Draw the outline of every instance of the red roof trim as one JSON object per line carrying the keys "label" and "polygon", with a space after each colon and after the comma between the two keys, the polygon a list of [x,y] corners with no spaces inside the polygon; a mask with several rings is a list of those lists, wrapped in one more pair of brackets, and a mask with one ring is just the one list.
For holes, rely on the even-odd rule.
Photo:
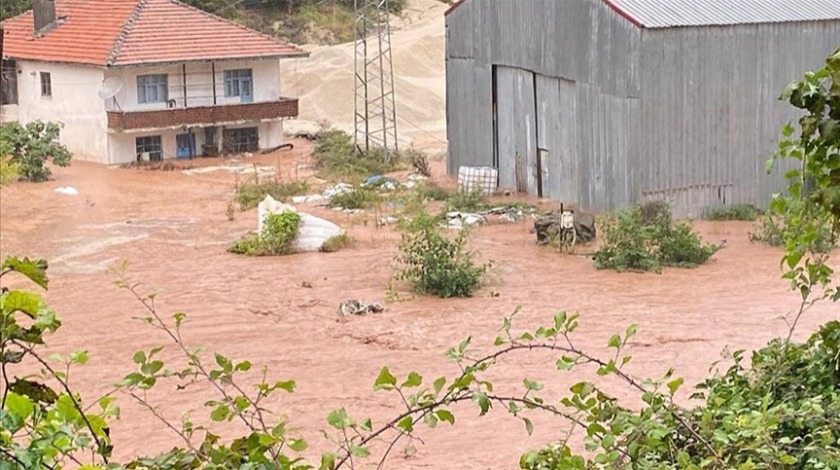
{"label": "red roof trim", "polygon": [[628,12],[624,10],[610,0],[603,0],[610,8],[624,18],[637,27],[644,28],[642,22],[633,16]]}
{"label": "red roof trim", "polygon": [[[644,28],[644,26],[641,21],[636,18],[626,11],[622,9],[610,0],[601,0],[613,10],[628,21],[637,27]],[[458,8],[468,0],[458,0],[449,8],[448,8],[444,14],[444,16],[448,16],[450,14]]]}
{"label": "red roof trim", "polygon": [[465,0],[458,0],[453,4],[445,11],[444,16],[447,16],[454,11],[464,3],[467,1]]}

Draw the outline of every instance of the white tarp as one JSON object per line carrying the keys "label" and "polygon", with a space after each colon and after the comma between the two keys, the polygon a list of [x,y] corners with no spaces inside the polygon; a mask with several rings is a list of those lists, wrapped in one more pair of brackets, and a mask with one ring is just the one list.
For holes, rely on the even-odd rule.
{"label": "white tarp", "polygon": [[293,246],[296,251],[318,251],[326,240],[334,236],[340,235],[344,233],[342,229],[334,223],[307,213],[298,212],[295,207],[275,200],[269,195],[258,205],[258,233],[262,232],[264,221],[270,214],[286,212],[294,212],[299,213],[301,218],[299,230]]}

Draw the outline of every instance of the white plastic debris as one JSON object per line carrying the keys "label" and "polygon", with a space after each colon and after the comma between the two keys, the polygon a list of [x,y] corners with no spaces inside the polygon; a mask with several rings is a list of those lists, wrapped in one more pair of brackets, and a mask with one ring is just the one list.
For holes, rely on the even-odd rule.
{"label": "white plastic debris", "polygon": [[321,194],[313,194],[315,195],[296,196],[292,197],[292,202],[295,204],[300,204],[311,203],[324,202],[328,199]]}
{"label": "white plastic debris", "polygon": [[379,222],[380,226],[383,226],[395,224],[399,222],[399,219],[395,217],[391,216],[380,217]]}
{"label": "white plastic debris", "polygon": [[68,186],[66,187],[60,187],[54,190],[56,192],[61,194],[70,195],[74,196],[79,194],[79,191],[73,187]]}
{"label": "white plastic debris", "polygon": [[322,194],[324,198],[328,200],[333,198],[334,196],[348,192],[353,190],[353,186],[349,184],[345,183],[339,183],[335,185],[325,189]]}
{"label": "white plastic debris", "polygon": [[459,229],[465,226],[471,226],[481,224],[486,224],[488,221],[483,215],[471,213],[453,212],[447,213],[448,225],[451,228]]}
{"label": "white plastic debris", "polygon": [[324,242],[333,237],[345,233],[339,226],[329,221],[317,217],[307,213],[298,212],[294,206],[284,204],[274,199],[269,195],[258,205],[258,233],[261,233],[265,219],[271,214],[287,212],[294,212],[299,213],[301,219],[299,229],[292,248],[297,252],[319,251]]}
{"label": "white plastic debris", "polygon": [[298,233],[293,246],[296,251],[319,251],[324,242],[333,237],[345,233],[340,227],[331,222],[306,213],[300,213],[301,217],[301,221]]}

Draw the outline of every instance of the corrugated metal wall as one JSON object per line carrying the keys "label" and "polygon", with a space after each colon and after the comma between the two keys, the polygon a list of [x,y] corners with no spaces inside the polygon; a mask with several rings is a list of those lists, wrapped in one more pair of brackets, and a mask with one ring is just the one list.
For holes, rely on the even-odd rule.
{"label": "corrugated metal wall", "polygon": [[[467,2],[447,17],[447,112],[449,131],[449,171],[455,173],[460,165],[493,165],[493,68],[497,69],[500,178],[506,187],[518,184],[505,174],[516,171],[516,149],[534,140],[537,151],[528,154],[533,166],[540,157],[546,161],[539,174],[533,167],[525,172],[525,186],[533,188],[534,178],[542,178],[543,196],[595,210],[610,209],[648,198],[670,197],[679,216],[696,216],[707,207],[724,203],[751,203],[764,207],[771,193],[784,187],[780,171],[771,179],[764,173],[764,163],[774,149],[782,125],[795,116],[790,108],[776,99],[786,84],[822,64],[824,58],[840,44],[840,22],[800,23],[640,30],[598,0],[475,0]],[[525,83],[532,76],[537,112],[535,137],[522,136],[528,121],[516,109],[529,106],[529,95],[504,79]]]}
{"label": "corrugated metal wall", "polygon": [[[543,196],[599,210],[631,202],[635,185],[634,153],[640,85],[637,64],[642,34],[603,3],[586,1],[530,0],[525,2],[515,0],[481,1],[466,2],[447,20],[447,78],[450,172],[455,173],[460,165],[493,165],[494,132],[493,121],[493,70],[496,65],[496,81],[500,183],[503,187],[523,189],[536,195],[541,184]],[[536,164],[541,155],[544,161],[539,171]]]}
{"label": "corrugated metal wall", "polygon": [[777,99],[786,85],[802,77],[805,71],[820,68],[826,57],[840,45],[840,22],[796,23],[644,30],[642,47],[642,149],[646,158],[640,190],[645,197],[669,197],[678,214],[699,217],[706,206],[747,202],[765,208],[771,194],[784,189],[783,169],[778,169],[769,177],[765,171],[765,161],[774,153],[783,124],[796,118],[795,109]]}

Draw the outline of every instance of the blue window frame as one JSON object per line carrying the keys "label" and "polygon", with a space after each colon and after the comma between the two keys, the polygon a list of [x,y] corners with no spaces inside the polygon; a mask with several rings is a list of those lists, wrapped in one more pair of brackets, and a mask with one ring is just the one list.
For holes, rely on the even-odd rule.
{"label": "blue window frame", "polygon": [[236,69],[224,71],[225,93],[225,97],[240,97],[242,102],[248,102],[252,101],[253,95],[253,78],[252,69]]}
{"label": "blue window frame", "polygon": [[138,103],[155,103],[166,102],[168,93],[167,78],[167,74],[154,74],[150,75],[145,75],[137,76],[137,95]]}

